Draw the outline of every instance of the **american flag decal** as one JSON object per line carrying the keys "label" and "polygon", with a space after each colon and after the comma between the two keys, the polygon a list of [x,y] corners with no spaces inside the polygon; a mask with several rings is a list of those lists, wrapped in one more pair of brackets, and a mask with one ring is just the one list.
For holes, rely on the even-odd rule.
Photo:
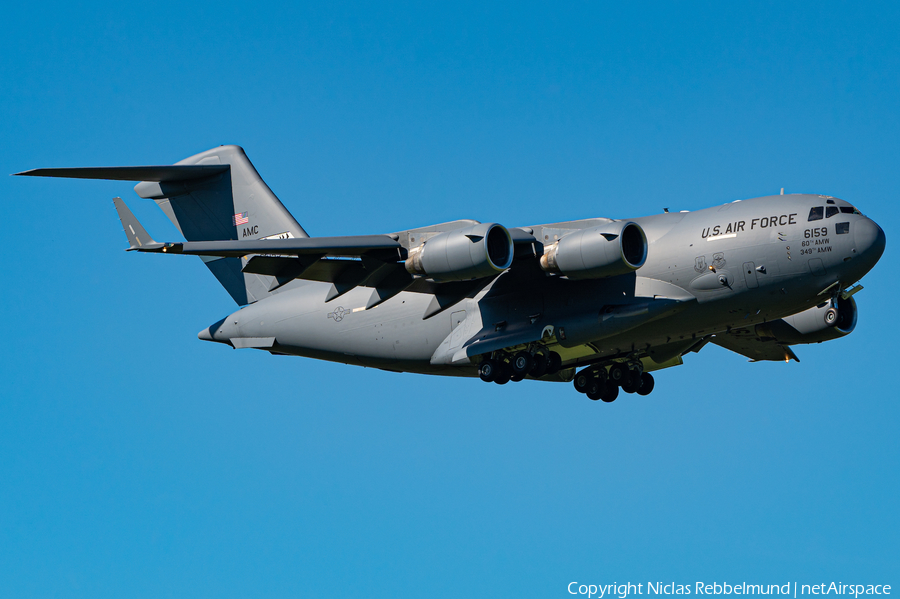
{"label": "american flag decal", "polygon": [[235,214],[233,217],[233,225],[236,226],[248,223],[249,219],[248,216],[248,212],[244,211],[246,212]]}

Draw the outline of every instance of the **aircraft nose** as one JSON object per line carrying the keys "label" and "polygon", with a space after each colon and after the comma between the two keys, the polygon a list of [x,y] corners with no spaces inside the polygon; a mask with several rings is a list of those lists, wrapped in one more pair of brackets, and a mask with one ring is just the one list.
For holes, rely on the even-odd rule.
{"label": "aircraft nose", "polygon": [[884,251],[886,243],[886,238],[884,233],[880,226],[870,219],[865,218],[856,223],[854,234],[858,253],[864,257],[874,265],[880,258]]}

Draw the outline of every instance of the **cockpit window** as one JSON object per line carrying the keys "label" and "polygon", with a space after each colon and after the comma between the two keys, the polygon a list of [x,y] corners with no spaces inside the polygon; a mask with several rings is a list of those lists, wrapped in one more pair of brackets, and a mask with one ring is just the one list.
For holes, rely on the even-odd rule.
{"label": "cockpit window", "polygon": [[836,223],[836,234],[840,235],[841,234],[849,234],[849,222]]}
{"label": "cockpit window", "polygon": [[861,215],[861,214],[857,209],[852,206],[840,206],[840,213]]}
{"label": "cockpit window", "polygon": [[823,219],[824,207],[814,207],[810,209],[808,221],[812,221],[819,220]]}
{"label": "cockpit window", "polygon": [[825,217],[829,218],[839,213],[839,211],[838,207],[834,206],[826,206]]}

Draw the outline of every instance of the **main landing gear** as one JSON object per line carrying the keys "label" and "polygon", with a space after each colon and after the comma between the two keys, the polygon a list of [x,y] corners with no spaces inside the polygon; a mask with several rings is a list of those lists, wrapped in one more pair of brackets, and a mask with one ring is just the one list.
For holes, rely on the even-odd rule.
{"label": "main landing gear", "polygon": [[562,362],[558,353],[541,348],[534,351],[523,350],[511,355],[505,352],[496,352],[482,361],[479,367],[479,377],[486,382],[494,382],[501,385],[511,381],[515,382],[523,380],[527,376],[538,378],[550,374],[554,374],[560,370]]}
{"label": "main landing gear", "polygon": [[573,381],[574,386],[577,391],[586,395],[590,400],[601,400],[608,403],[616,400],[620,389],[627,393],[636,393],[643,396],[648,395],[654,388],[654,378],[648,373],[643,372],[643,368],[640,362],[627,363],[614,363],[608,370],[602,365],[596,365],[585,368],[576,374]]}

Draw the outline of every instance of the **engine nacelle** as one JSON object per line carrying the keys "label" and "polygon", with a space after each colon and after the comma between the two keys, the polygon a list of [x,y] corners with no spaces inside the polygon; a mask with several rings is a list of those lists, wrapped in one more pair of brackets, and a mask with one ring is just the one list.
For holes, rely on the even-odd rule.
{"label": "engine nacelle", "polygon": [[855,329],[858,315],[856,302],[852,297],[845,299],[839,297],[836,308],[836,316],[832,310],[831,302],[808,309],[780,320],[758,325],[755,330],[760,338],[771,338],[788,345],[816,343],[842,337],[849,334]]}
{"label": "engine nacelle", "polygon": [[494,223],[484,223],[465,228],[441,233],[429,239],[421,245],[409,250],[409,256],[405,264],[406,270],[412,274],[424,275],[438,281],[458,281],[475,279],[496,275],[510,267],[513,259],[513,243],[509,232],[501,225]]}
{"label": "engine nacelle", "polygon": [[639,225],[633,222],[611,222],[605,224],[568,234],[546,249],[540,261],[541,267],[545,272],[560,273],[572,279],[589,279],[604,278],[629,273],[641,267],[647,258],[648,246],[645,233]]}

